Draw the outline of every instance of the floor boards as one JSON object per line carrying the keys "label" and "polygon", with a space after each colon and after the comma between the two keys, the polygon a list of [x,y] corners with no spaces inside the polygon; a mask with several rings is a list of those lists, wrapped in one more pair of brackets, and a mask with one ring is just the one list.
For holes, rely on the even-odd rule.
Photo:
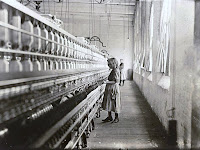
{"label": "floor boards", "polygon": [[[121,96],[122,110],[119,116],[120,121],[117,123],[104,123],[101,121],[107,117],[107,112],[103,111],[101,113],[101,118],[94,118],[95,124],[95,130],[92,131],[90,136],[88,139],[88,145],[87,149],[139,149],[162,148],[166,148],[166,134],[163,130],[162,126],[141,93],[138,88],[133,81],[126,81],[124,86],[120,88],[121,92]],[[114,118],[114,113],[113,116]]]}

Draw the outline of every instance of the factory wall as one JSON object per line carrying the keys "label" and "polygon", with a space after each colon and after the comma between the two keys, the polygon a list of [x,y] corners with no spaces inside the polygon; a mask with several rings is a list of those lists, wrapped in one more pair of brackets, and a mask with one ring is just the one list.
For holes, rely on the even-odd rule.
{"label": "factory wall", "polygon": [[199,89],[200,91],[200,86],[199,82],[200,76],[199,72],[200,68],[199,62],[200,64],[200,54],[199,50],[200,46],[200,25],[199,27],[200,21],[200,3],[199,1],[195,1],[195,17],[194,34],[194,51],[195,59],[194,72],[195,72],[194,76],[193,83],[192,106],[192,147],[195,148],[199,148],[200,146],[200,134],[199,136],[200,130],[200,94]]}
{"label": "factory wall", "polygon": [[[168,126],[169,124],[169,120],[177,120],[177,142],[179,147],[184,148],[196,147],[197,143],[191,145],[192,138],[197,140],[198,136],[194,137],[192,133],[192,123],[195,124],[192,118],[193,114],[196,114],[197,123],[199,123],[197,112],[198,108],[194,109],[192,106],[198,97],[197,91],[197,87],[194,83],[196,80],[196,51],[194,43],[195,21],[195,2],[187,0],[182,1],[180,0],[166,0],[162,1],[146,1],[138,2],[135,16],[134,35],[133,79],[137,84],[165,128],[169,132]],[[199,126],[196,126],[194,133],[199,130]]]}

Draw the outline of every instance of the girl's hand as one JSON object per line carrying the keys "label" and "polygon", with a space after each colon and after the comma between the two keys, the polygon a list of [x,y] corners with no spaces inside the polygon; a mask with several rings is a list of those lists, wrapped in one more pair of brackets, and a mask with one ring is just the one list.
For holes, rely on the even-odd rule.
{"label": "girl's hand", "polygon": [[103,84],[107,84],[107,80],[106,82],[104,79]]}

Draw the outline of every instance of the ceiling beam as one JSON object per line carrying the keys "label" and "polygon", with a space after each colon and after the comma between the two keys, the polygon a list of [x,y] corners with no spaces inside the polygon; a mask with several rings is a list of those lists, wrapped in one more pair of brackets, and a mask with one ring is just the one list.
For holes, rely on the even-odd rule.
{"label": "ceiling beam", "polygon": [[[127,16],[125,15],[129,16],[130,14],[130,16],[135,14],[133,13],[111,13],[113,12],[109,13],[105,13],[95,12],[91,14],[94,15],[103,15],[101,16],[109,15],[123,15]],[[64,11],[56,10],[56,13],[60,13],[65,14],[65,13],[76,14],[84,14],[88,15],[92,13],[90,12],[83,12],[79,11],[75,12],[76,11],[71,11],[67,12],[69,11]]]}
{"label": "ceiling beam", "polygon": [[[75,22],[80,21],[85,22],[89,22],[89,20],[87,18],[85,19],[73,18],[75,19],[71,18],[69,20],[70,23],[73,19],[74,22],[77,21]],[[120,20],[114,19],[112,20],[111,18],[110,22],[118,22],[116,21],[120,22],[124,22],[129,23],[127,22],[131,22],[134,20],[124,20],[126,19],[122,20],[124,19]],[[109,20],[104,19],[98,20],[100,19],[95,19],[95,23],[96,22],[98,22],[103,21],[101,22],[106,22]],[[68,22],[68,18],[58,18],[60,19],[64,22]],[[94,20],[91,20],[91,22],[94,21]]]}
{"label": "ceiling beam", "polygon": [[[131,2],[132,3],[116,3],[112,2],[106,3],[102,3],[94,2],[96,3],[86,2],[81,2],[69,1],[69,4],[87,4],[92,5],[90,4],[99,5],[111,5],[126,6],[135,6],[135,3]],[[65,4],[68,3],[64,0],[61,2],[60,1],[61,4]],[[48,3],[48,0],[45,0],[44,3]],[[58,2],[54,2],[58,4],[60,4]],[[50,1],[51,4],[53,1]]]}

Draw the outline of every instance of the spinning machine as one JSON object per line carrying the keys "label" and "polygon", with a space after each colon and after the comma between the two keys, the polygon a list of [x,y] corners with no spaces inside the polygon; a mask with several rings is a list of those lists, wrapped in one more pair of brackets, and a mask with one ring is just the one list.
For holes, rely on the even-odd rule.
{"label": "spinning machine", "polygon": [[75,37],[46,19],[14,0],[0,0],[0,148],[12,147],[17,148],[82,148],[87,146],[87,138],[94,127],[93,117],[99,117],[100,113],[100,107],[102,100],[105,87],[104,80],[106,80],[109,73],[106,56],[102,53],[94,46],[88,45],[84,39]]}

